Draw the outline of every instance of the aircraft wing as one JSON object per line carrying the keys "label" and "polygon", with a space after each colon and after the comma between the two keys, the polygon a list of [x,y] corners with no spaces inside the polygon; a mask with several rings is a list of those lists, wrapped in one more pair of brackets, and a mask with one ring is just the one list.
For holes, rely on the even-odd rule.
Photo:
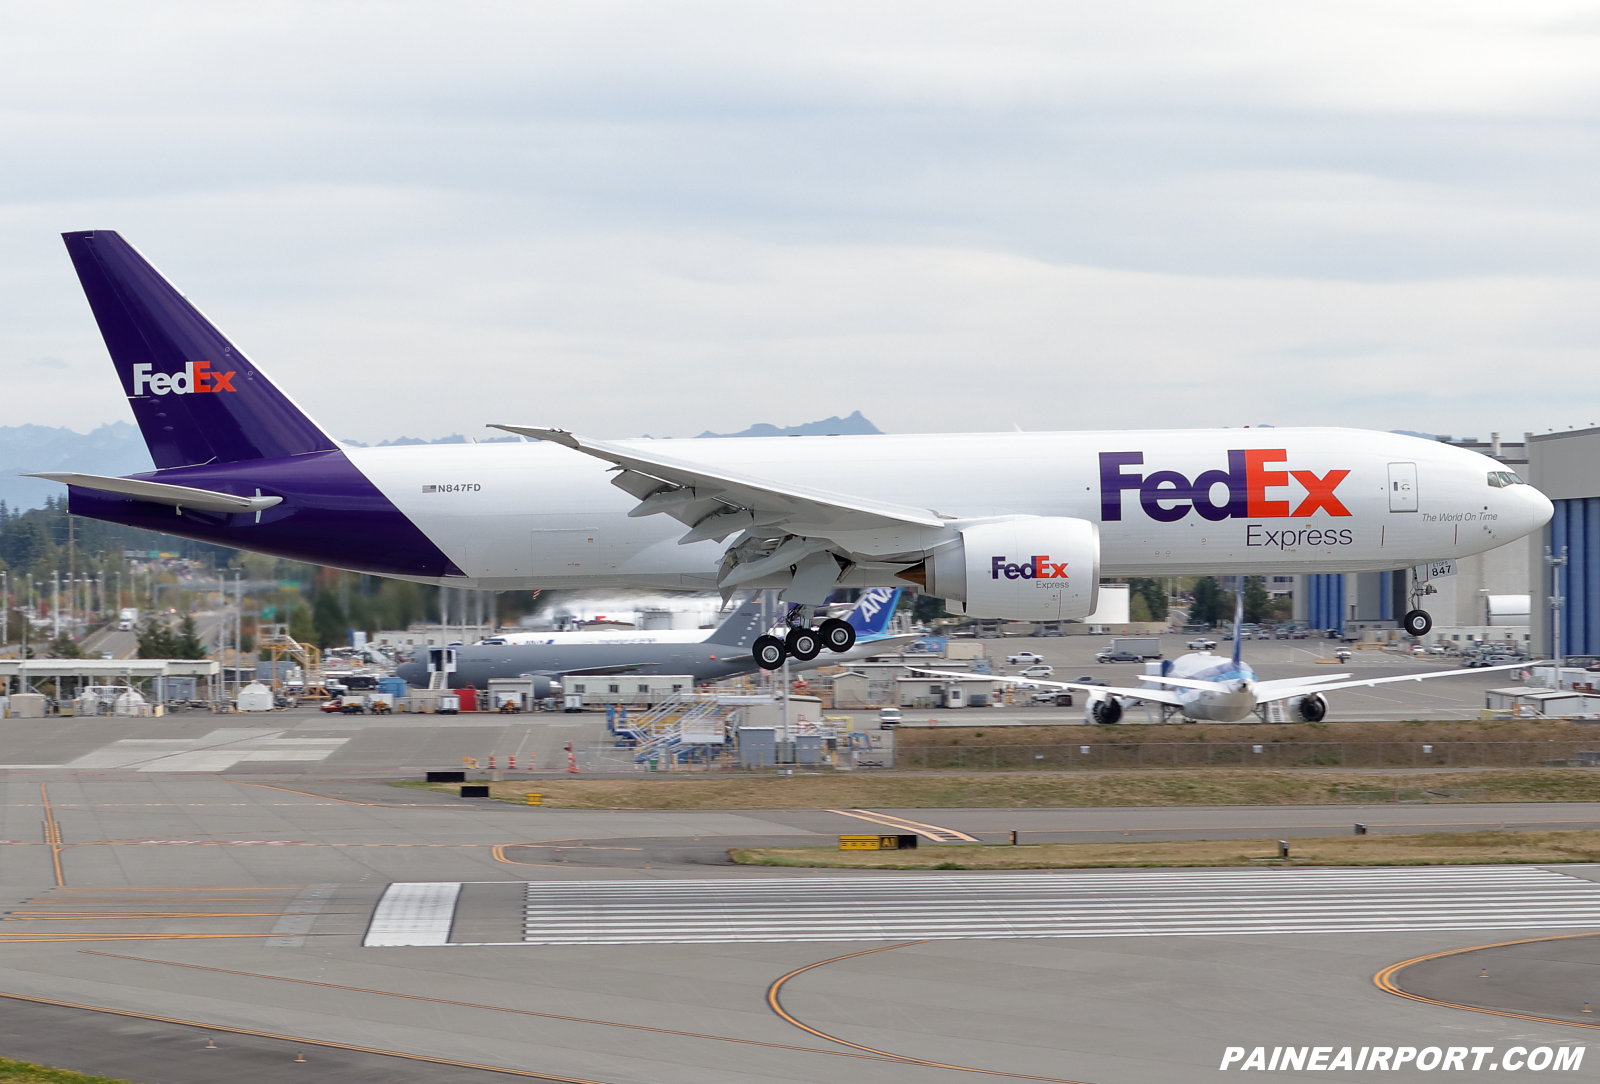
{"label": "aircraft wing", "polygon": [[1292,696],[1406,681],[1419,681],[1452,676],[1457,677],[1470,674],[1519,669],[1542,664],[1537,662],[1526,662],[1499,666],[1468,669],[1464,668],[1370,679],[1336,680],[1350,675],[1327,675],[1320,678],[1305,678],[1283,679],[1257,683],[1254,688],[1258,703],[1288,698]]}
{"label": "aircraft wing", "polygon": [[600,665],[587,667],[564,668],[553,670],[528,671],[521,676],[531,676],[556,678],[564,675],[581,676],[603,676],[633,672],[652,663],[637,662],[633,663]]}
{"label": "aircraft wing", "polygon": [[1059,682],[1041,679],[1003,677],[965,672],[953,672],[908,668],[917,673],[941,677],[964,679],[980,678],[1008,684],[1046,687],[1081,691],[1092,695],[1111,696],[1143,700],[1177,706],[1182,702],[1177,694],[1163,690],[1134,689],[1070,682]]}
{"label": "aircraft wing", "polygon": [[898,525],[940,528],[947,521],[932,510],[857,497],[738,473],[581,437],[560,429],[498,424],[490,427],[556,443],[610,463],[623,472],[612,482],[641,501],[628,515],[670,514],[692,528],[679,543],[715,539],[720,541],[735,532],[752,527],[783,527],[788,534],[802,535],[874,529]]}

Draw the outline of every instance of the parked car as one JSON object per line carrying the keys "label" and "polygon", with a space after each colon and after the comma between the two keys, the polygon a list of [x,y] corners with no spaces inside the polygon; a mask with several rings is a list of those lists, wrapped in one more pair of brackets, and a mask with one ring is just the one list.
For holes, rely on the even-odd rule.
{"label": "parked car", "polygon": [[1108,686],[1109,682],[1094,677],[1090,675],[1084,675],[1076,678],[1074,684],[1080,684],[1102,686]]}
{"label": "parked car", "polygon": [[1025,678],[1033,678],[1037,679],[1048,678],[1053,675],[1053,667],[1043,664],[1030,666],[1023,670],[1020,675]]}
{"label": "parked car", "polygon": [[1042,656],[1030,651],[1019,651],[1006,657],[1007,664],[1022,664],[1031,665],[1044,662]]}
{"label": "parked car", "polygon": [[1208,651],[1214,649],[1217,645],[1217,641],[1208,637],[1200,637],[1188,641],[1187,644],[1188,649],[1196,651]]}
{"label": "parked car", "polygon": [[1096,661],[1101,663],[1122,662],[1139,662],[1143,659],[1137,654],[1123,650],[1108,650],[1097,653]]}
{"label": "parked car", "polygon": [[1341,662],[1348,662],[1352,657],[1352,653],[1349,649],[1341,648],[1335,651],[1335,657]]}
{"label": "parked car", "polygon": [[1073,699],[1071,691],[1041,691],[1033,693],[1030,699],[1030,703],[1041,706],[1052,706],[1069,707],[1073,706]]}

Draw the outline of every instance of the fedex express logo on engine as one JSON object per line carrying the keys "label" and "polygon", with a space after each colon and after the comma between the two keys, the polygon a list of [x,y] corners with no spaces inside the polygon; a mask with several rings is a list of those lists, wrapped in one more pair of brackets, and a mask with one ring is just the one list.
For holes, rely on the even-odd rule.
{"label": "fedex express logo on engine", "polygon": [[[1191,480],[1179,472],[1167,470],[1146,474],[1124,472],[1124,467],[1143,465],[1143,452],[1100,452],[1102,521],[1122,520],[1122,493],[1127,490],[1137,490],[1140,506],[1148,517],[1164,523],[1182,520],[1192,509],[1205,520],[1216,521],[1233,518],[1310,518],[1320,509],[1332,517],[1352,516],[1334,492],[1351,471],[1331,470],[1322,475],[1306,470],[1269,470],[1266,465],[1287,461],[1286,449],[1228,450],[1228,470],[1206,470]],[[1212,499],[1226,485],[1226,501],[1218,504]],[[1293,502],[1288,499],[1296,488],[1304,492]]]}
{"label": "fedex express logo on engine", "polygon": [[1022,563],[1008,563],[1008,558],[1004,556],[992,556],[991,561],[991,578],[997,580],[1002,577],[1009,579],[1035,579],[1039,580],[1068,579],[1068,562],[1052,563],[1049,555],[1036,555]]}
{"label": "fedex express logo on engine", "polygon": [[173,374],[152,372],[154,365],[147,363],[136,364],[133,368],[133,396],[141,396],[149,392],[157,395],[237,392],[231,382],[237,371],[221,372],[212,369],[210,360],[190,361],[181,372]]}

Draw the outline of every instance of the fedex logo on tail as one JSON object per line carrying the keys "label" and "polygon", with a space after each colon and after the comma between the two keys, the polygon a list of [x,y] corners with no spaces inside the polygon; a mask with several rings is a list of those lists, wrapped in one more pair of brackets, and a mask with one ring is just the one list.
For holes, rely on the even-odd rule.
{"label": "fedex logo on tail", "polygon": [[148,363],[134,364],[133,369],[133,396],[141,396],[149,392],[157,395],[235,392],[232,380],[237,371],[221,372],[212,369],[210,360],[190,361],[182,371],[173,374],[152,372],[154,366]]}
{"label": "fedex logo on tail", "polygon": [[991,558],[991,579],[997,580],[1002,577],[1009,579],[1068,579],[1067,562],[1053,563],[1048,555],[1036,555],[1021,563],[1008,563],[1008,558],[1004,556],[995,556]]}
{"label": "fedex logo on tail", "polygon": [[[1123,471],[1123,467],[1143,465],[1143,452],[1100,452],[1102,521],[1121,521],[1123,491],[1137,490],[1141,509],[1150,518],[1164,523],[1182,520],[1192,510],[1205,520],[1218,521],[1231,518],[1310,518],[1320,509],[1332,518],[1352,515],[1334,493],[1351,471],[1331,470],[1322,475],[1306,470],[1270,470],[1268,465],[1287,461],[1287,449],[1242,449],[1228,451],[1228,470],[1215,469],[1202,472],[1192,480],[1173,470],[1157,471],[1147,475]],[[1219,486],[1226,486],[1226,498],[1221,504],[1212,500]],[[1297,487],[1303,493],[1296,502],[1288,499]]]}

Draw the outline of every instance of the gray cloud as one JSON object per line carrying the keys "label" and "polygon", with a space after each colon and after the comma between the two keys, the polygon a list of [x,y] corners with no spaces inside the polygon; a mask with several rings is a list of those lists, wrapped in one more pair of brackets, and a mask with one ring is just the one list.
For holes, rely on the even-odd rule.
{"label": "gray cloud", "polygon": [[1582,374],[1594,361],[1593,279],[1600,278],[1600,197],[1593,189],[1600,50],[1594,12],[1548,3],[1302,6],[1174,3],[1066,4],[467,4],[79,5],[11,13],[0,46],[0,134],[17,169],[0,190],[0,346],[13,357],[61,357],[71,372],[28,365],[0,418],[82,426],[127,416],[56,232],[119,228],[326,424],[359,439],[475,431],[485,420],[547,420],[603,434],[724,432],[760,420],[786,425],[860,408],[887,430],[1321,422],[1445,431],[1544,428],[1590,410],[1581,386],[1556,401],[1508,388],[1508,373]]}

